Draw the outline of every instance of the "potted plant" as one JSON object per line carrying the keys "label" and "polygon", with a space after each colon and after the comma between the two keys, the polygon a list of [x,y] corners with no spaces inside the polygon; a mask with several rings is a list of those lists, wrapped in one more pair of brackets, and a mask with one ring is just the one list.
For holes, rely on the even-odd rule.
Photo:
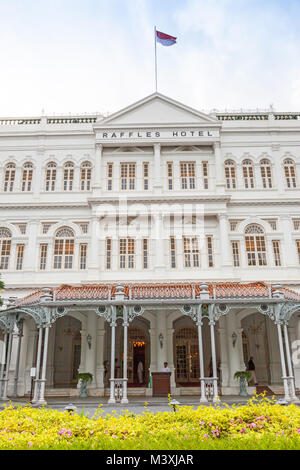
{"label": "potted plant", "polygon": [[87,390],[87,385],[92,382],[93,378],[93,375],[89,373],[79,373],[77,379],[77,383],[81,382],[80,383],[80,398],[86,398],[88,397]]}
{"label": "potted plant", "polygon": [[248,384],[248,380],[249,381],[251,376],[249,372],[250,371],[237,371],[234,376],[234,378],[240,382],[240,396],[248,396],[247,388]]}

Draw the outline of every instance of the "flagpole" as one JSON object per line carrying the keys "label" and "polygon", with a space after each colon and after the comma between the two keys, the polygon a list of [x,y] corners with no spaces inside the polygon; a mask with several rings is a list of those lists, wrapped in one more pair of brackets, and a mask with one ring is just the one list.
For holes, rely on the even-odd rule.
{"label": "flagpole", "polygon": [[154,32],[155,50],[155,88],[157,94],[158,88],[158,82],[157,65],[157,34],[156,25],[154,28]]}

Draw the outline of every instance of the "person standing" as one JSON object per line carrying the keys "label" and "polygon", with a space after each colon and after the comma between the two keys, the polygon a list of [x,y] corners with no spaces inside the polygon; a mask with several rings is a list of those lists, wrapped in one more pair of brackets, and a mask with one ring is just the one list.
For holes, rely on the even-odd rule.
{"label": "person standing", "polygon": [[142,385],[143,383],[143,373],[144,369],[142,361],[141,360],[138,364],[137,373],[139,384]]}
{"label": "person standing", "polygon": [[170,368],[168,367],[168,363],[166,362],[165,361],[164,366],[162,369],[162,372],[171,372]]}
{"label": "person standing", "polygon": [[248,363],[248,367],[247,369],[250,373],[251,376],[249,382],[254,382],[255,385],[258,385],[255,369],[256,369],[253,357],[251,356]]}

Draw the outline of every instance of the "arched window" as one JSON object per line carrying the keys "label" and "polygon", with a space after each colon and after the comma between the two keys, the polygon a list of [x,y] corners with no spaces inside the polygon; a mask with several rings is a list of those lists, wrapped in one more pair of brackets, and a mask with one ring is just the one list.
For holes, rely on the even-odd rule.
{"label": "arched window", "polygon": [[54,250],[54,261],[53,265],[54,269],[64,269],[69,270],[73,268],[74,256],[74,250],[75,236],[73,230],[67,227],[58,230],[55,237]]}
{"label": "arched window", "polygon": [[246,250],[247,254],[248,266],[267,266],[266,245],[265,233],[262,227],[256,224],[252,224],[247,227],[245,231],[245,238]]}
{"label": "arched window", "polygon": [[273,188],[272,174],[272,170],[270,161],[267,159],[263,159],[260,163],[261,174],[263,187],[265,189],[269,189]]}
{"label": "arched window", "polygon": [[92,166],[91,163],[87,162],[86,162],[81,165],[80,185],[81,192],[82,191],[90,191],[91,187],[92,170]]}
{"label": "arched window", "polygon": [[5,228],[0,228],[0,271],[3,270],[7,270],[9,267],[9,263],[11,252],[11,242],[12,236],[11,231]]}
{"label": "arched window", "polygon": [[53,162],[52,162],[48,164],[46,170],[46,179],[45,190],[48,192],[52,191],[51,192],[55,191],[56,180],[57,172],[57,165]]}
{"label": "arched window", "polygon": [[234,161],[230,160],[227,160],[225,163],[225,176],[227,189],[236,189],[237,184],[236,183],[236,167]]}
{"label": "arched window", "polygon": [[287,188],[296,188],[297,186],[296,173],[296,169],[294,161],[290,159],[286,159],[284,162],[284,169],[286,181]]}
{"label": "arched window", "polygon": [[10,163],[5,167],[4,180],[4,188],[3,186],[4,192],[13,192],[14,185],[16,173],[16,165],[12,163]]}
{"label": "arched window", "polygon": [[64,191],[71,191],[73,190],[74,174],[74,164],[71,162],[69,162],[64,165],[64,169],[63,186]]}
{"label": "arched window", "polygon": [[21,191],[24,192],[30,192],[32,189],[33,171],[33,167],[32,163],[25,163],[23,167],[22,178],[22,182]]}
{"label": "arched window", "polygon": [[248,159],[243,161],[243,170],[244,184],[246,189],[252,189],[255,187],[254,170],[254,166],[252,161]]}

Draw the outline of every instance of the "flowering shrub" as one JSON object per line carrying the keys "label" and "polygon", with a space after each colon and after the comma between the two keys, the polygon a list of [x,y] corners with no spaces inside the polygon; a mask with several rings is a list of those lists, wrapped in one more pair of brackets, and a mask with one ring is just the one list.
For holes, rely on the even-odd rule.
{"label": "flowering shrub", "polygon": [[248,402],[247,406],[202,406],[195,410],[191,407],[180,407],[175,414],[172,410],[155,414],[146,411],[139,416],[125,411],[120,417],[115,413],[105,417],[100,407],[95,416],[89,418],[85,416],[60,412],[45,408],[37,409],[28,406],[15,408],[7,405],[0,413],[0,450],[9,449],[116,449],[174,449],[178,450],[189,449],[218,449],[269,448],[278,449],[287,448],[300,449],[300,409],[294,405],[283,407],[265,398],[254,398]]}

